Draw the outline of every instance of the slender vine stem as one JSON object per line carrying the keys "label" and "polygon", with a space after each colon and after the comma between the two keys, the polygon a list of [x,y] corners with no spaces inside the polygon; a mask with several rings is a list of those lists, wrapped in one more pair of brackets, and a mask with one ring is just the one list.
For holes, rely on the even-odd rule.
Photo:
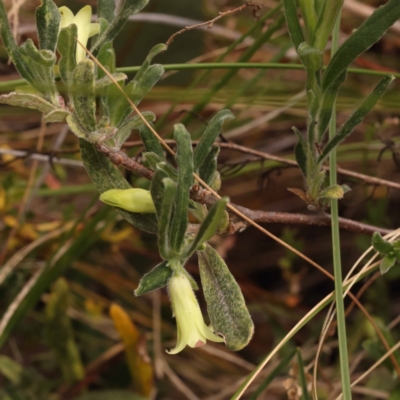
{"label": "slender vine stem", "polygon": [[[342,278],[341,253],[339,228],[338,199],[331,199],[331,221],[332,241],[334,272],[335,294],[335,298],[337,313],[337,323],[340,363],[342,390],[344,400],[352,400],[348,355],[346,329],[346,324],[344,304]],[[336,148],[330,154],[329,164],[330,166],[329,177],[331,186],[337,184],[336,153]],[[332,41],[331,56],[335,53],[338,47],[340,27],[340,17],[341,13],[339,13],[335,25],[332,36]],[[336,105],[334,102],[332,115],[329,127],[329,136],[331,140],[336,134]]]}

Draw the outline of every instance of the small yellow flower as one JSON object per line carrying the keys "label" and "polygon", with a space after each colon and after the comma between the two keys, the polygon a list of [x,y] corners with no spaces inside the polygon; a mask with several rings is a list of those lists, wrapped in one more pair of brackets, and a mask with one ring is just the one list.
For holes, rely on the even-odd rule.
{"label": "small yellow flower", "polygon": [[169,282],[168,287],[173,310],[177,324],[177,343],[175,348],[167,352],[170,354],[176,354],[184,349],[185,346],[188,345],[193,348],[205,345],[207,339],[216,342],[223,342],[224,339],[214,334],[211,329],[205,323],[198,303],[188,279],[184,274],[175,271]]}
{"label": "small yellow flower", "polygon": [[[100,32],[100,25],[97,23],[91,23],[92,11],[91,6],[87,5],[78,11],[78,13],[74,16],[73,12],[67,7],[63,6],[59,8],[61,14],[61,18],[60,29],[65,28],[74,23],[77,27],[77,31],[78,35],[77,40],[81,43],[86,47],[89,38]],[[86,57],[85,50],[77,43],[76,56],[76,62],[78,63]]]}
{"label": "small yellow flower", "polygon": [[105,203],[112,206],[121,208],[128,211],[136,213],[155,213],[155,209],[153,201],[150,192],[146,190],[138,188],[133,188],[129,189],[112,189],[105,192],[100,195],[100,200]]}

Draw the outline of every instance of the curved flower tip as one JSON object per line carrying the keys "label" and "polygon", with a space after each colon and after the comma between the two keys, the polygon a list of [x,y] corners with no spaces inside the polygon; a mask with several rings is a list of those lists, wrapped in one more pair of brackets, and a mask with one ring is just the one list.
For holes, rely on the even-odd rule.
{"label": "curved flower tip", "polygon": [[150,192],[146,190],[139,188],[132,188],[130,189],[113,189],[106,191],[100,195],[100,200],[105,203],[112,206],[121,208],[128,211],[136,213],[155,213],[155,208]]}
{"label": "curved flower tip", "polygon": [[[91,23],[92,11],[91,6],[87,5],[78,11],[78,13],[74,16],[73,12],[69,8],[65,6],[60,7],[59,9],[61,16],[60,30],[67,27],[72,24],[76,24],[77,28],[78,35],[77,39],[82,45],[86,47],[89,38],[94,35],[100,33],[100,25],[97,23]],[[86,57],[86,53],[84,49],[77,43],[76,56],[76,62],[78,63]]]}
{"label": "curved flower tip", "polygon": [[166,352],[170,354],[176,354],[183,350],[187,344],[192,348],[201,346],[206,344],[207,339],[216,342],[223,342],[224,339],[214,334],[210,327],[205,324],[203,318],[200,308],[189,281],[185,275],[176,271],[169,281],[168,287],[173,310],[177,325],[177,343],[175,348]]}

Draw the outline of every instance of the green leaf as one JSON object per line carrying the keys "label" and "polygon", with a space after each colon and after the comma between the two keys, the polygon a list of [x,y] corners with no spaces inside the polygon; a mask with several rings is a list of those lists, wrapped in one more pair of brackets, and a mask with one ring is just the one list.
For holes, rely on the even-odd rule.
{"label": "green leaf", "polygon": [[[107,157],[96,150],[94,146],[86,141],[81,139],[80,141],[81,155],[87,172],[90,178],[100,193],[104,192],[111,189],[130,189],[131,185],[126,180],[120,171]],[[128,212],[119,208],[114,209],[126,220],[136,227],[147,232],[154,233],[158,231],[156,216],[153,214],[144,214]]]}
{"label": "green leaf", "polygon": [[175,212],[170,229],[171,245],[172,250],[177,254],[179,254],[184,238],[188,222],[188,210],[190,189],[193,183],[193,155],[190,135],[182,124],[176,124],[174,127],[174,138],[177,144],[177,149],[176,160],[178,167],[178,184],[175,205]]}
{"label": "green leaf", "polygon": [[70,303],[69,299],[70,293],[67,282],[62,277],[54,283],[48,302],[46,305],[46,342],[55,353],[57,362],[59,363],[65,381],[70,383],[83,379],[85,372],[77,345],[75,341],[74,334],[69,316],[67,314]]}
{"label": "green leaf", "polygon": [[145,60],[139,70],[135,76],[135,81],[140,81],[143,77],[144,75],[147,71],[154,57],[160,53],[165,51],[167,50],[167,46],[163,43],[153,46],[153,47],[149,52]]}
{"label": "green leaf", "polygon": [[378,101],[382,98],[391,82],[395,79],[390,75],[383,78],[374,89],[364,100],[359,107],[350,117],[340,129],[331,141],[327,144],[319,158],[318,162],[321,163],[330,153],[337,146],[350,135],[354,128],[356,126],[361,123],[365,116],[371,111]]}
{"label": "green leaf", "polygon": [[[143,126],[145,126],[141,118],[137,115],[127,119],[121,126],[114,138],[115,142],[115,147],[120,149],[125,142],[130,136],[133,129],[139,129]],[[156,117],[154,113],[150,112],[142,112],[142,116],[150,123],[154,121]]]}
{"label": "green leaf", "polygon": [[194,239],[185,249],[183,254],[183,258],[188,258],[204,243],[213,237],[217,231],[218,228],[225,211],[226,205],[229,200],[227,197],[223,197],[212,205],[206,217],[200,226],[198,231]]}
{"label": "green leaf", "polygon": [[315,34],[314,39],[313,46],[322,52],[325,48],[327,43],[336,21],[339,15],[339,13],[343,4],[343,0],[328,0],[330,1],[325,1],[323,7],[319,16]]}
{"label": "green leaf", "polygon": [[347,74],[346,69],[324,93],[323,93],[321,102],[318,110],[317,121],[317,134],[319,143],[322,140],[331,119],[333,109],[337,96],[339,88],[346,78]]}
{"label": "green leaf", "polygon": [[144,8],[147,4],[149,0],[124,0],[124,1],[117,15],[113,18],[110,24],[106,30],[100,34],[98,38],[94,44],[91,49],[92,52],[100,47],[104,43],[113,40],[117,35],[123,27],[128,20],[129,16],[137,13]]}
{"label": "green leaf", "polygon": [[323,53],[319,50],[309,45],[305,41],[299,45],[298,50],[298,54],[307,70],[308,75],[314,74],[322,69],[323,63]]}
{"label": "green leaf", "polygon": [[59,109],[42,97],[35,94],[28,93],[12,92],[4,95],[0,95],[0,103],[15,106],[33,109],[37,110],[45,114],[46,114]]}
{"label": "green leaf", "polygon": [[323,76],[322,87],[324,91],[348,68],[353,61],[369,48],[383,36],[389,27],[395,23],[400,17],[400,2],[397,0],[389,0],[385,5],[380,7],[349,37],[337,51],[328,65],[326,70]]}
{"label": "green leaf", "polygon": [[61,16],[57,6],[52,0],[42,0],[42,4],[36,9],[36,22],[38,34],[39,45],[41,50],[49,50],[55,52],[56,47],[58,38],[60,21],[61,21]]}
{"label": "green leaf", "polygon": [[82,126],[89,132],[95,132],[97,128],[96,117],[96,105],[95,86],[94,65],[92,61],[88,59],[84,59],[78,64],[73,72],[70,94],[73,106],[73,112]]}
{"label": "green leaf", "polygon": [[110,24],[114,18],[115,6],[115,0],[98,0],[97,3],[97,10],[98,16],[99,18],[103,18],[109,22]]}
{"label": "green leaf", "polygon": [[229,350],[236,351],[240,350],[248,344],[254,332],[254,326],[248,311],[242,294],[240,288],[223,260],[214,248],[206,244],[206,250],[198,252],[200,275],[207,307],[208,314],[214,331],[220,333],[224,336],[226,345]]}
{"label": "green leaf", "polygon": [[56,90],[54,74],[54,66],[56,62],[56,54],[48,50],[38,50],[31,39],[28,39],[20,48],[20,54],[28,66],[29,64],[30,71],[34,80],[32,86],[45,95],[53,104],[58,105],[57,90]]}
{"label": "green leaf", "polygon": [[164,162],[165,160],[163,149],[159,141],[146,125],[143,124],[140,128],[139,130],[140,132],[140,136],[144,144],[146,151],[147,152],[151,152],[157,154]]}
{"label": "green leaf", "polygon": [[381,255],[385,255],[393,251],[393,246],[394,245],[382,238],[381,234],[379,232],[375,232],[372,237],[372,245],[375,251],[379,252]]}
{"label": "green leaf", "polygon": [[291,127],[298,138],[298,142],[295,147],[295,155],[298,165],[302,172],[304,176],[307,176],[307,145],[299,130],[295,127]]}
{"label": "green leaf", "polygon": [[380,265],[380,269],[381,275],[385,274],[389,269],[393,267],[396,261],[396,257],[395,254],[388,254],[384,256]]}
{"label": "green leaf", "polygon": [[284,12],[289,32],[291,40],[297,52],[297,50],[301,43],[305,42],[305,40],[302,29],[300,25],[299,19],[298,17],[296,0],[283,0],[284,8]]}
{"label": "green leaf", "polygon": [[219,146],[212,146],[204,160],[200,166],[199,171],[199,175],[202,180],[206,183],[211,186],[214,180],[216,173],[219,174],[217,170],[217,161],[220,149]]}
{"label": "green leaf", "polygon": [[90,140],[89,140],[90,132],[89,132],[82,126],[75,113],[71,113],[73,114],[69,114],[66,118],[66,121],[70,129],[78,138],[87,140],[88,141],[92,141]]}
{"label": "green leaf", "polygon": [[135,296],[140,296],[144,294],[148,293],[152,291],[166,286],[172,274],[172,269],[168,265],[168,261],[163,261],[155,267],[149,272],[144,275],[141,279],[138,287],[134,292]]}
{"label": "green leaf", "polygon": [[314,0],[299,0],[299,4],[304,21],[305,26],[307,34],[307,38],[310,43],[312,42],[312,38],[314,37],[317,21],[316,14],[314,6]]}
{"label": "green leaf", "polygon": [[177,196],[177,187],[175,183],[169,178],[163,178],[164,191],[162,201],[161,211],[160,216],[158,222],[158,244],[160,255],[163,259],[168,260],[173,257],[173,252],[172,241],[173,235],[171,231],[171,221],[173,221],[173,213],[174,201]]}
{"label": "green leaf", "polygon": [[59,35],[57,48],[59,53],[61,57],[59,61],[59,71],[61,77],[68,89],[71,85],[72,81],[73,72],[76,66],[76,48],[77,44],[76,40],[77,34],[77,26],[74,24],[72,24],[67,27],[62,29],[61,30]]}
{"label": "green leaf", "polygon": [[194,151],[193,156],[194,170],[197,171],[202,164],[204,162],[220,132],[224,121],[235,118],[230,110],[221,110],[216,114],[208,124],[206,129],[201,138]]}
{"label": "green leaf", "polygon": [[12,32],[9,25],[7,14],[5,10],[3,1],[0,1],[0,19],[1,37],[6,50],[17,70],[22,77],[26,80],[35,88],[35,80],[30,68],[29,63],[27,63],[21,53],[19,48],[16,43]]}

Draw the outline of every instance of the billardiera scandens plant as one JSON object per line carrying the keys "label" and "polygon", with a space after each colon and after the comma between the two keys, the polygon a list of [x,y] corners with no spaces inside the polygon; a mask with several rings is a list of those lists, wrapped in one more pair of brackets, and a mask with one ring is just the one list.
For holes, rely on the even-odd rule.
{"label": "billardiera scandens plant", "polygon": [[[141,10],[149,0],[125,0],[115,15],[112,0],[98,0],[99,24],[91,24],[91,6],[84,7],[75,16],[66,6],[59,9],[53,0],[43,0],[36,13],[39,48],[30,40],[18,48],[11,32],[2,0],[0,0],[0,32],[7,51],[20,74],[34,90],[29,92],[13,92],[0,97],[0,103],[37,109],[43,113],[45,122],[66,122],[79,139],[82,160],[89,176],[101,194],[100,200],[114,207],[122,217],[139,229],[158,235],[158,248],[162,261],[142,278],[135,292],[137,296],[168,286],[178,331],[177,345],[169,354],[176,354],[187,345],[194,347],[205,344],[207,339],[217,342],[224,341],[228,349],[236,351],[247,345],[252,336],[254,327],[239,287],[223,260],[207,242],[214,234],[227,232],[229,225],[229,216],[225,210],[228,199],[222,198],[209,207],[199,204],[189,198],[195,183],[194,174],[218,191],[220,184],[217,163],[219,148],[215,143],[225,120],[234,118],[229,110],[219,111],[209,123],[194,151],[189,133],[181,123],[175,126],[174,133],[177,149],[175,163],[171,164],[166,158],[162,147],[151,131],[138,116],[131,116],[131,109],[128,102],[112,84],[112,80],[88,58],[76,39],[88,47],[88,38],[95,34],[89,49],[120,85],[136,106],[163,75],[163,65],[151,64],[153,58],[167,48],[163,43],[152,48],[133,80],[125,84],[126,76],[116,71],[113,39],[131,15]],[[121,172],[106,155],[119,151],[133,129],[138,129],[145,148],[144,165],[154,171],[149,191],[132,187]],[[196,253],[199,258],[201,280],[212,328],[205,324],[193,290],[198,290],[197,284],[184,268],[186,261]],[[151,124],[155,119],[155,114],[143,111],[142,116]],[[197,229],[189,225],[189,213],[198,220]],[[65,95],[58,92],[59,77],[65,89]]]}
{"label": "billardiera scandens plant", "polygon": [[[60,30],[74,24],[77,26],[77,39],[82,45],[86,47],[89,38],[95,35],[100,33],[100,23],[91,23],[92,14],[92,10],[91,6],[87,5],[80,9],[76,15],[67,7],[63,6],[59,8],[61,18],[59,30]],[[78,44],[76,51],[76,62],[78,63],[86,57],[86,53],[84,49]]]}

